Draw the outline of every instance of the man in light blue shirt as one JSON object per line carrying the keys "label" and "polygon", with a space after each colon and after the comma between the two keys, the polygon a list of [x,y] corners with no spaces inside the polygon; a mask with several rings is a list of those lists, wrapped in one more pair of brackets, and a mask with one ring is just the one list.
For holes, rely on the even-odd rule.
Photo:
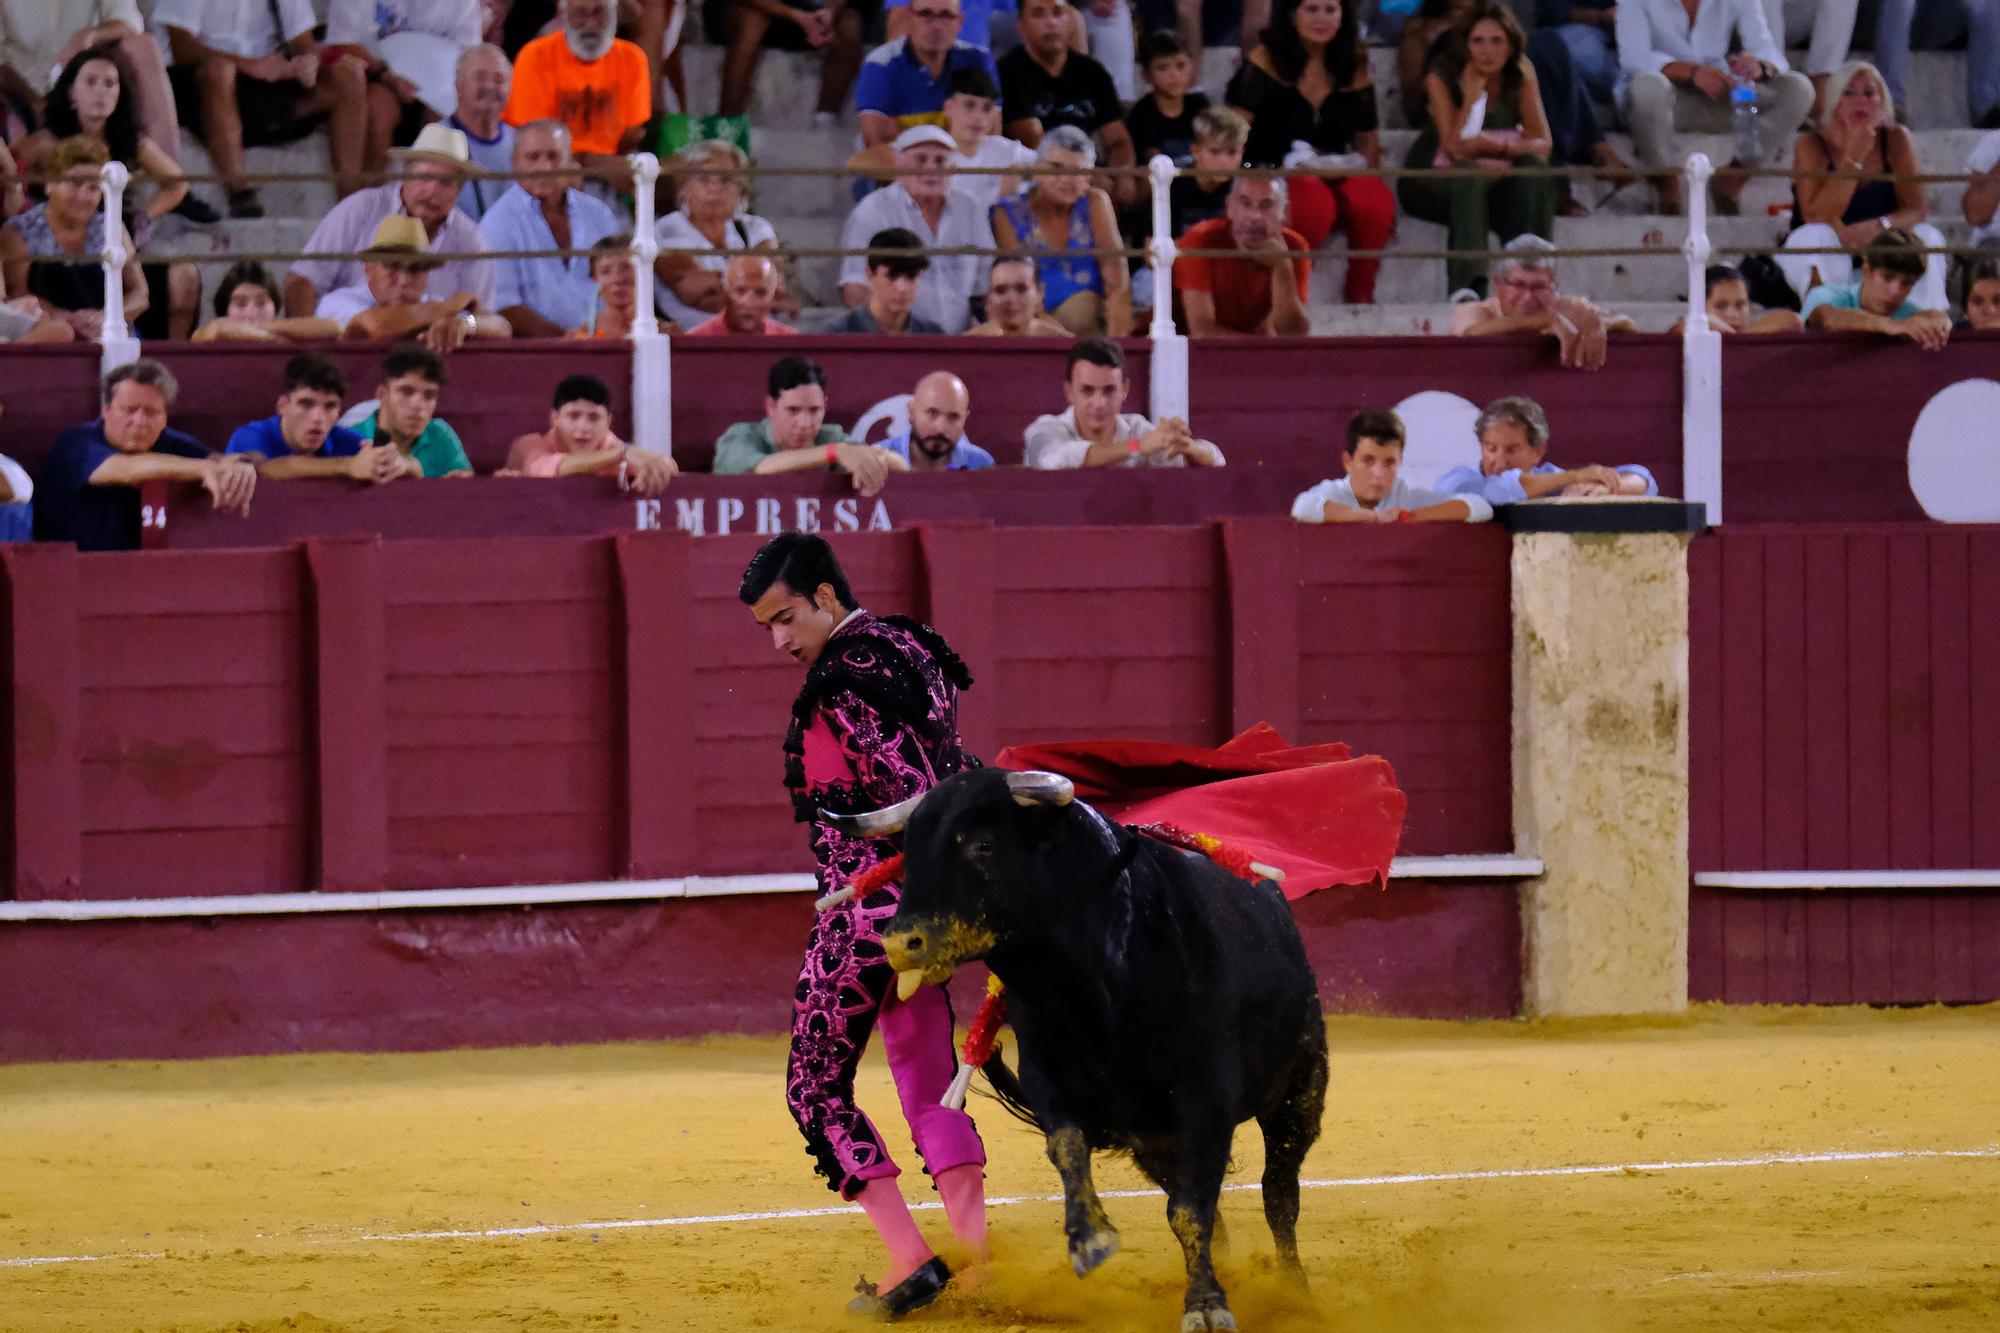
{"label": "man in light blue shirt", "polygon": [[1906,229],[1889,228],[1870,241],[1861,251],[1859,281],[1839,286],[1823,284],[1812,289],[1804,300],[1803,317],[1809,330],[1859,331],[1909,339],[1928,351],[1944,348],[1951,332],[1948,312],[1923,309],[1908,299],[1925,272],[1927,256],[1921,241]]}
{"label": "man in light blue shirt", "polygon": [[1392,411],[1363,410],[1350,419],[1343,457],[1344,477],[1322,481],[1297,497],[1290,512],[1295,521],[1309,523],[1484,522],[1492,517],[1492,506],[1477,492],[1456,495],[1425,490],[1409,484],[1399,473],[1406,439],[1403,421]]}
{"label": "man in light blue shirt", "polygon": [[456,206],[476,223],[510,187],[515,130],[502,119],[511,87],[512,66],[503,50],[491,44],[480,43],[466,49],[459,57],[456,70],[457,107],[446,123],[466,134],[470,159],[481,174],[470,174],[460,193]]}
{"label": "man in light blue shirt", "polygon": [[978,470],[995,466],[992,454],[971,442],[964,432],[969,415],[969,393],[962,380],[950,372],[938,371],[926,375],[915,387],[909,409],[909,428],[882,443],[880,447],[906,460],[912,472]]}
{"label": "man in light blue shirt", "polygon": [[[574,174],[545,174],[520,180],[489,208],[479,228],[489,250],[500,252],[567,250],[586,251],[597,241],[625,230],[619,217],[608,205],[574,187]],[[571,258],[497,258],[495,306],[520,337],[559,337],[589,321],[595,290],[587,254]],[[536,120],[518,129],[512,169],[525,173],[568,173],[575,165],[568,128],[557,120]]]}
{"label": "man in light blue shirt", "polygon": [[1566,470],[1546,460],[1550,434],[1546,415],[1538,404],[1526,397],[1504,397],[1489,405],[1474,422],[1482,453],[1479,468],[1463,466],[1449,470],[1439,481],[1439,489],[1450,493],[1481,496],[1494,507],[1552,495],[1579,496],[1657,496],[1658,488],[1648,469],[1637,465],[1586,465]]}

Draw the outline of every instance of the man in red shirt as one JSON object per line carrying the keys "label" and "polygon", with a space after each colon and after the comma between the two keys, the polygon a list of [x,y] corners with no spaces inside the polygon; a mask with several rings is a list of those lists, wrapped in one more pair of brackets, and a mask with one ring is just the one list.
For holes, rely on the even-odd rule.
{"label": "man in red shirt", "polygon": [[[1311,330],[1306,308],[1311,272],[1309,248],[1303,237],[1283,225],[1287,199],[1283,180],[1238,176],[1230,191],[1224,216],[1191,226],[1176,242],[1181,251],[1235,249],[1254,253],[1250,258],[1207,258],[1183,254],[1174,265],[1173,283],[1183,329],[1193,338],[1224,334],[1257,335],[1304,335]],[[1289,265],[1289,281],[1277,280]]]}

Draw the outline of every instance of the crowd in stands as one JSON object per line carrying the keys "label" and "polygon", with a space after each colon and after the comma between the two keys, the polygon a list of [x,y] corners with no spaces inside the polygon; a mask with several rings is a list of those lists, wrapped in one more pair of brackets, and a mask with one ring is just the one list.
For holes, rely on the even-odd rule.
{"label": "crowd in stands", "polygon": [[[1161,301],[1194,338],[1310,333],[1314,266],[1335,234],[1362,253],[1391,244],[1400,212],[1446,228],[1453,336],[1546,335],[1563,366],[1602,367],[1628,317],[1558,282],[1555,219],[1590,211],[1584,192],[1543,166],[1594,166],[1610,189],[1652,190],[1655,212],[1679,212],[1681,135],[1735,129],[1739,156],[1716,174],[1712,204],[1736,212],[1749,167],[1791,161],[1790,228],[1776,254],[1711,267],[1702,297],[1710,327],[1726,334],[1847,330],[1939,348],[1959,329],[2000,326],[2000,0],[1627,0],[1614,6],[1575,0],[1251,0],[1228,12],[1188,0],[705,1],[699,24],[724,53],[718,117],[674,151],[657,197],[655,309],[641,311],[632,260],[632,150],[657,145],[686,85],[666,44],[674,0],[0,0],[0,342],[94,342],[106,334],[106,250],[118,246],[124,316],[141,339],[376,341],[393,346],[362,442],[304,425],[345,392],[329,362],[296,357],[260,448],[209,453],[164,428],[174,383],[157,365],[106,384],[104,417],[66,436],[43,486],[55,534],[106,522],[69,491],[161,475],[201,481],[225,508],[246,503],[255,477],[327,473],[370,483],[464,472],[464,452],[434,410],[445,358],[471,338],[845,334],[1071,338],[1062,410],[1037,420],[1024,441],[1030,466],[1223,466],[1223,452],[1181,422],[1130,415],[1118,344]],[[776,226],[758,213],[747,109],[764,47],[818,53],[820,119],[856,126],[837,292],[807,293]],[[717,471],[836,467],[872,491],[897,471],[990,465],[968,434],[965,384],[944,370],[917,384],[909,430],[883,446],[861,446],[824,421],[824,374],[809,359],[784,358],[773,371],[765,416],[724,435]],[[287,268],[243,260],[212,276],[153,245],[160,233],[264,215],[245,149],[325,134],[336,199]],[[1988,131],[1969,153],[1961,219],[1932,217],[1906,116],[1910,51],[1963,42],[1971,124]],[[673,464],[612,438],[603,387],[572,376],[557,394],[547,432],[518,441],[507,471],[532,476],[614,471],[642,493],[666,485]],[[1491,505],[1560,488],[1629,493],[1633,475],[1555,469],[1540,414],[1512,408],[1480,429],[1510,439],[1509,461],[1445,489]],[[1395,489],[1393,421],[1373,418],[1350,431],[1347,477],[1302,506],[1469,520],[1481,505]],[[1166,214],[1180,255],[1162,291],[1137,255],[1155,224],[1141,165],[1158,153],[1176,163]],[[1392,184],[1370,43],[1393,45],[1413,141]],[[214,164],[221,209],[193,190],[180,162],[190,133]],[[1203,47],[1241,36],[1241,60],[1221,87],[1202,87]],[[1382,265],[1365,254],[1344,264],[1344,301],[1372,302]],[[107,217],[100,169],[115,160],[132,175],[121,214]],[[1629,130],[1636,162],[1626,162],[1605,131]],[[807,317],[822,294],[838,313]]]}

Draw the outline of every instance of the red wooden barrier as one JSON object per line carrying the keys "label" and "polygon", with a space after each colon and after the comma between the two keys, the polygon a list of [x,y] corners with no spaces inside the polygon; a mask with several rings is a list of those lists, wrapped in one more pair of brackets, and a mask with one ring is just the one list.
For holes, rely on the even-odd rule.
{"label": "red wooden barrier", "polygon": [[[1739,528],[1697,539],[1691,551],[1691,865],[1700,871],[1944,870],[2000,866],[2000,616],[1985,590],[2000,586],[2000,529],[1876,526],[1831,529],[1796,526]],[[1751,1002],[1911,1002],[2000,998],[2000,895],[1960,891],[1698,891],[1691,912],[1690,987],[1694,997]]]}

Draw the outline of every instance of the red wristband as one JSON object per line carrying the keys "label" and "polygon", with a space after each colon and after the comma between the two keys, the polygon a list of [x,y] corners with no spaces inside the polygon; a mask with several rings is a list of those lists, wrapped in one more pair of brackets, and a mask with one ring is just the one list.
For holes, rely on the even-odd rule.
{"label": "red wristband", "polygon": [[1137,437],[1126,440],[1126,447],[1128,454],[1135,455],[1141,452],[1142,446],[1142,441]]}
{"label": "red wristband", "polygon": [[838,466],[838,446],[833,443],[829,443],[825,446],[826,452],[826,460],[829,465],[834,466]]}
{"label": "red wristband", "polygon": [[1395,522],[1400,523],[1409,523],[1413,521],[1412,514],[1408,509],[1398,510]]}

